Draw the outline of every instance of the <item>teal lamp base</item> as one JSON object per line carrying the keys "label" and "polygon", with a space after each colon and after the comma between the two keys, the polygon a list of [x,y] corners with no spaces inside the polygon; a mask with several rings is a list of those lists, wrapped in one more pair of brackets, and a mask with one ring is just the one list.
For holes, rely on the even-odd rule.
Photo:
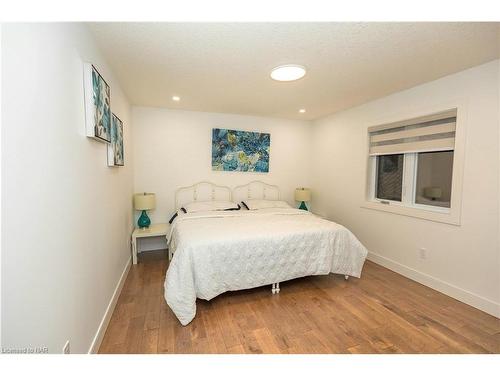
{"label": "teal lamp base", "polygon": [[138,227],[142,229],[150,227],[151,221],[146,212],[146,210],[143,210],[138,220]]}
{"label": "teal lamp base", "polygon": [[308,211],[308,209],[304,201],[302,201],[299,207],[299,209],[305,210]]}

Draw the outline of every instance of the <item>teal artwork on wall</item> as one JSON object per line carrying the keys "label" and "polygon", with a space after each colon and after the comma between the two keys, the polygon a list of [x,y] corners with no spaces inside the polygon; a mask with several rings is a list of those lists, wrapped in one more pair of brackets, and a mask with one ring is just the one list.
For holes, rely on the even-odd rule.
{"label": "teal artwork on wall", "polygon": [[113,112],[112,116],[111,135],[111,142],[108,146],[108,166],[124,166],[124,156],[123,133],[123,123]]}
{"label": "teal artwork on wall", "polygon": [[92,71],[93,94],[95,109],[95,136],[110,142],[111,115],[110,117],[110,88],[95,68]]}
{"label": "teal artwork on wall", "polygon": [[89,63],[85,64],[84,76],[86,123],[86,130],[87,136],[106,143],[111,142],[111,123],[110,92],[110,87],[94,66]]}
{"label": "teal artwork on wall", "polygon": [[265,173],[269,172],[270,137],[270,133],[263,133],[215,128],[212,131],[212,170],[219,171],[229,171],[258,172]]}

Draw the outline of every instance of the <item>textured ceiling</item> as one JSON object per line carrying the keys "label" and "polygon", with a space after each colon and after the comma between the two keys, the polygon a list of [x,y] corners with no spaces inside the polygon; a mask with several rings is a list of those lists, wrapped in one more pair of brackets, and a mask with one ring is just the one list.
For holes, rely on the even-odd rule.
{"label": "textured ceiling", "polygon": [[[152,106],[199,111],[234,113],[311,120],[498,58],[498,23],[90,23],[90,28],[133,105]],[[269,78],[270,69],[281,64],[301,64],[309,71],[303,79],[293,82],[276,82]],[[180,95],[181,101],[175,102],[171,100],[172,95]],[[308,110],[304,115],[297,112],[300,108]]]}

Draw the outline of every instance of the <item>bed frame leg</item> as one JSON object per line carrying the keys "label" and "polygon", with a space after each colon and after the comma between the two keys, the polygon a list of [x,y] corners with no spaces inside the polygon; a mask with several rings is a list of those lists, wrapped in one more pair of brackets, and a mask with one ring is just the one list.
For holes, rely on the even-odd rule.
{"label": "bed frame leg", "polygon": [[344,279],[347,280],[349,279],[349,275],[344,275]]}
{"label": "bed frame leg", "polygon": [[273,283],[272,286],[272,294],[278,294],[280,292],[279,283]]}

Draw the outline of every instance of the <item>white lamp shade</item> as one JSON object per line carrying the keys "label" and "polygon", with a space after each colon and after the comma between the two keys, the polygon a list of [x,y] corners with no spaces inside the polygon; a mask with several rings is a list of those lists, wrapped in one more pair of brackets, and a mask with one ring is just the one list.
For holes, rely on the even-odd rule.
{"label": "white lamp shade", "polygon": [[424,188],[424,196],[428,198],[441,198],[442,194],[442,189],[439,187],[428,187]]}
{"label": "white lamp shade", "polygon": [[307,202],[311,200],[311,191],[307,188],[297,188],[295,191],[295,200],[298,201],[302,201]]}
{"label": "white lamp shade", "polygon": [[150,210],[155,208],[156,204],[155,194],[153,193],[142,193],[138,194],[134,194],[134,206],[136,210]]}

